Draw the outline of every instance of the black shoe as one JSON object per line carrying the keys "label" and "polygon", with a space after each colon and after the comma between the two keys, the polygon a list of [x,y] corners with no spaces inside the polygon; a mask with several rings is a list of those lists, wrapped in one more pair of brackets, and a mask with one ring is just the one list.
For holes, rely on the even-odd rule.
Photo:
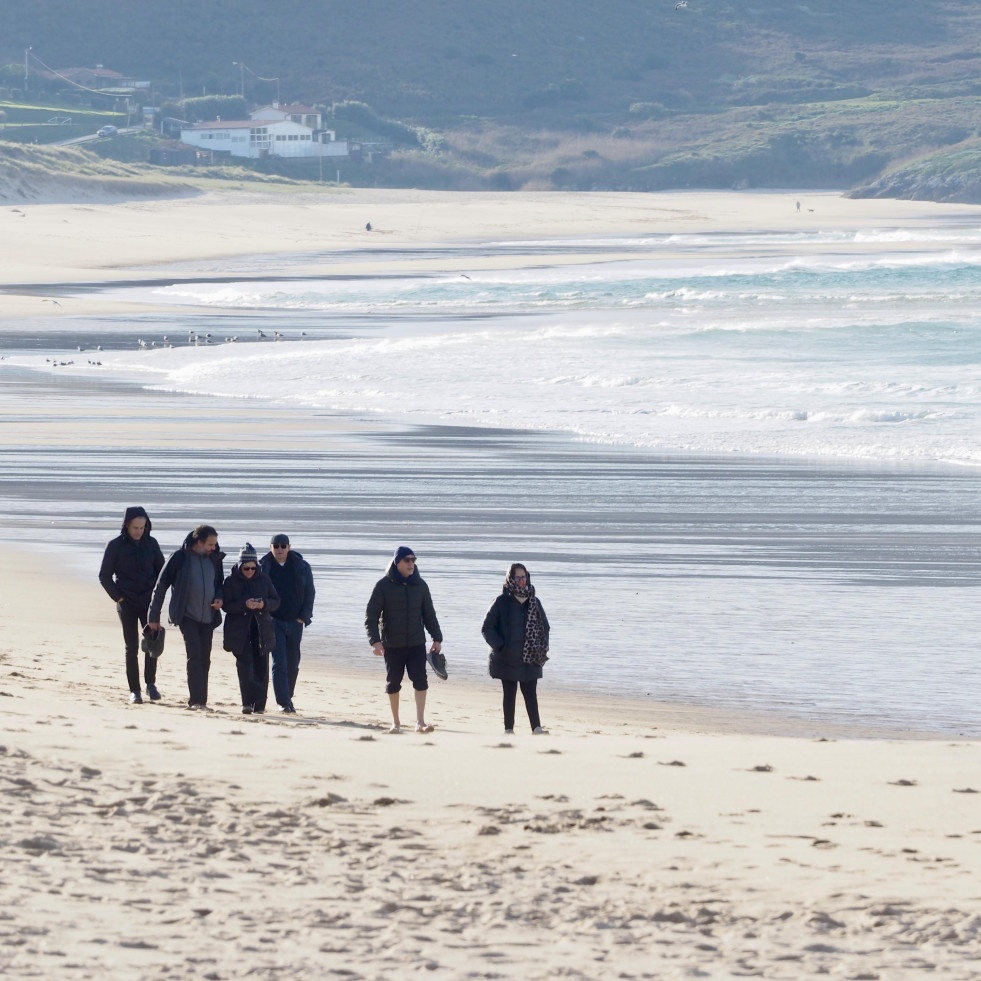
{"label": "black shoe", "polygon": [[129,701],[130,704],[142,704],[143,700],[141,693],[138,691],[130,692]]}
{"label": "black shoe", "polygon": [[296,711],[291,702],[288,705],[279,705],[279,712],[286,714],[296,714]]}
{"label": "black shoe", "polygon": [[246,715],[254,713],[254,705],[243,705],[242,710],[242,714],[246,714]]}
{"label": "black shoe", "polygon": [[146,687],[146,692],[151,701],[159,701],[162,697],[155,685],[148,683]]}

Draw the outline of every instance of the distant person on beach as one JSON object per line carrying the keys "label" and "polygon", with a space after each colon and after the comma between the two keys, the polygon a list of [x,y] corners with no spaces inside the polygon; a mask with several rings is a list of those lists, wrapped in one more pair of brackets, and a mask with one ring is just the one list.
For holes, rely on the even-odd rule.
{"label": "distant person on beach", "polygon": [[367,222],[365,226],[365,230],[369,232],[372,231],[372,226],[370,221],[368,222]]}
{"label": "distant person on beach", "polygon": [[166,593],[170,588],[169,620],[180,629],[185,642],[187,679],[189,694],[188,708],[202,710],[207,708],[209,672],[214,629],[221,624],[223,585],[222,553],[218,548],[218,533],[211,525],[201,524],[186,536],[181,548],[172,554],[160,573],[153,591],[148,617],[150,629],[159,629],[163,603]]}
{"label": "distant person on beach", "polygon": [[253,546],[247,542],[239,553],[237,562],[224,582],[223,589],[224,635],[223,648],[235,656],[241,694],[243,714],[264,714],[267,699],[269,676],[269,655],[277,643],[272,614],[281,604],[271,579],[260,570],[258,557]]}
{"label": "distant person on beach", "polygon": [[406,672],[414,688],[417,732],[432,732],[434,727],[425,722],[425,709],[428,686],[426,667],[426,630],[432,638],[431,653],[440,654],[442,638],[429,587],[419,574],[413,549],[401,545],[396,550],[385,576],[376,583],[366,608],[365,627],[374,655],[384,658],[386,669],[386,692],[389,698],[393,722],[389,732],[401,733],[399,709],[400,691],[403,678]]}
{"label": "distant person on beach", "polygon": [[272,675],[274,694],[281,712],[296,714],[293,701],[301,656],[300,648],[304,627],[311,623],[315,593],[315,589],[311,567],[299,552],[292,550],[288,536],[280,533],[272,537],[269,551],[260,562],[261,571],[270,578],[280,601],[279,607],[273,613],[273,624],[275,632],[275,645],[272,652]]}
{"label": "distant person on beach", "polygon": [[[98,579],[106,592],[116,603],[117,612],[122,626],[125,650],[125,665],[130,694],[129,701],[134,704],[142,703],[139,666],[140,629],[147,626],[151,595],[164,560],[159,544],[150,534],[152,526],[146,511],[141,507],[135,506],[126,508],[120,534],[106,545]],[[148,697],[154,702],[162,697],[155,686],[157,659],[147,654],[144,663],[144,678]]]}
{"label": "distant person on beach", "polygon": [[492,605],[483,622],[482,635],[490,647],[489,664],[490,677],[501,680],[503,691],[504,732],[510,736],[514,731],[516,696],[519,685],[533,734],[548,734],[541,724],[537,696],[537,683],[543,673],[542,668],[548,657],[550,625],[525,566],[516,562],[510,566],[501,592]]}

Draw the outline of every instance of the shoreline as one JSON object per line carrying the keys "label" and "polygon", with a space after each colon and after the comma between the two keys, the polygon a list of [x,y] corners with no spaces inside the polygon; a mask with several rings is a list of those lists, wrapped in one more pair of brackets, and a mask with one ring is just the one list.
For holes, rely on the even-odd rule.
{"label": "shoreline", "polygon": [[[130,306],[74,297],[69,306],[42,308],[36,300],[55,285],[70,293],[73,284],[143,281],[149,268],[199,263],[284,256],[294,272],[346,276],[379,275],[383,267],[395,272],[441,269],[493,269],[505,260],[509,267],[542,264],[533,247],[538,239],[640,236],[755,230],[764,233],[822,229],[907,228],[925,221],[954,224],[981,219],[981,206],[841,197],[840,192],[700,191],[635,194],[624,192],[531,192],[518,194],[356,189],[294,195],[250,189],[241,193],[215,192],[200,197],[117,203],[29,204],[0,210],[0,232],[5,237],[0,268],[0,318],[134,311]],[[476,256],[452,260],[388,255],[399,247],[488,241],[514,242],[516,249],[506,260]],[[586,247],[581,255],[549,256],[552,264],[581,263],[597,258]],[[940,251],[944,243],[896,242],[895,251],[925,247]],[[798,198],[815,207],[800,215],[793,208]],[[636,244],[620,258],[639,258]],[[99,244],[93,251],[78,247],[83,240]],[[188,279],[208,279],[206,269]],[[519,253],[523,243],[531,250],[526,258]],[[373,232],[364,231],[365,220],[372,221]]]}

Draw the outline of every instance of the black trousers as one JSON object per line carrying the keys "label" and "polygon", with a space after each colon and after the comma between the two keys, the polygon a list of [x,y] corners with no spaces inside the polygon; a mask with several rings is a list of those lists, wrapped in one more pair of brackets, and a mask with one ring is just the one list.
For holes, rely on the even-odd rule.
{"label": "black trousers", "polygon": [[180,623],[180,629],[184,639],[187,659],[187,678],[189,694],[188,704],[207,704],[208,694],[208,678],[210,670],[211,653],[214,628],[210,623],[206,624],[186,618]]}
{"label": "black trousers", "polygon": [[[531,728],[534,729],[541,726],[537,696],[537,679],[520,682],[520,686]],[[514,729],[516,697],[519,682],[507,680],[502,679],[503,693],[503,705],[505,729]]]}
{"label": "black trousers", "polygon": [[253,706],[256,712],[264,712],[266,707],[269,679],[269,655],[261,653],[258,632],[258,627],[253,618],[248,642],[244,650],[236,654],[236,664],[243,706]]}
{"label": "black trousers", "polygon": [[[117,604],[117,612],[122,626],[125,649],[125,666],[129,690],[138,694],[141,690],[139,668],[140,641],[142,628],[147,624],[147,608],[140,609],[125,599]],[[145,655],[144,668],[144,676],[147,687],[155,684],[157,665],[157,659]]]}

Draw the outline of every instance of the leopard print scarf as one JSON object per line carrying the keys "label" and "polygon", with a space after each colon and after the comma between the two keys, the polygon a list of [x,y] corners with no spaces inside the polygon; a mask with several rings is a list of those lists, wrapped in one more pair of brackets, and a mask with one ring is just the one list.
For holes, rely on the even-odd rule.
{"label": "leopard print scarf", "polygon": [[541,666],[548,660],[548,641],[543,627],[541,606],[535,594],[535,589],[529,580],[524,586],[519,586],[509,574],[504,583],[505,591],[520,601],[524,599],[527,603],[527,613],[525,637],[521,659],[526,663]]}

